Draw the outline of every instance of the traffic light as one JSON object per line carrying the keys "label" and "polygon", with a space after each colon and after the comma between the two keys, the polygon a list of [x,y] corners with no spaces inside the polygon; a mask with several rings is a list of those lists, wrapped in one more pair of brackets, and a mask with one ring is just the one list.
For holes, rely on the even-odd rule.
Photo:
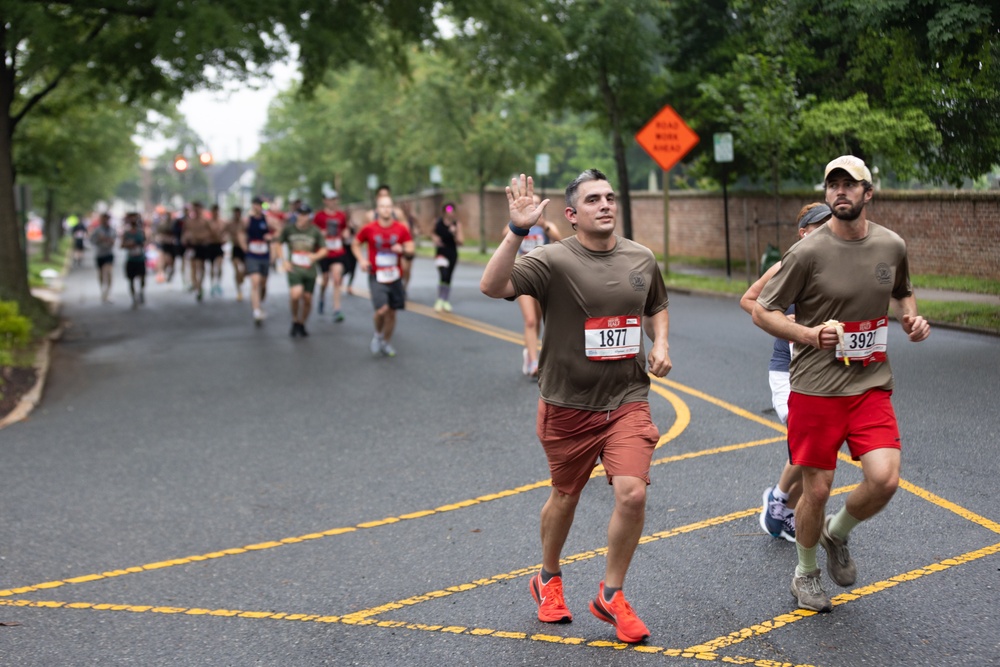
{"label": "traffic light", "polygon": [[176,155],[173,161],[173,165],[174,169],[178,172],[184,172],[188,169],[189,165],[188,160],[182,155]]}
{"label": "traffic light", "polygon": [[208,166],[212,164],[214,160],[212,153],[206,150],[199,154],[199,161],[202,166]]}

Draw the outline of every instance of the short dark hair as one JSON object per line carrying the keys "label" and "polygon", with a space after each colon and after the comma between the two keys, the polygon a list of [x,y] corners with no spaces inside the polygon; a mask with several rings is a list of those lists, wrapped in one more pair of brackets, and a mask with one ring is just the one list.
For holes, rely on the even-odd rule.
{"label": "short dark hair", "polygon": [[595,168],[591,168],[584,171],[575,178],[567,187],[565,191],[565,201],[567,206],[575,209],[576,207],[579,186],[584,182],[597,181],[608,181],[607,175]]}
{"label": "short dark hair", "polygon": [[444,212],[448,212],[453,211],[457,208],[454,202],[447,202],[443,205],[442,210]]}

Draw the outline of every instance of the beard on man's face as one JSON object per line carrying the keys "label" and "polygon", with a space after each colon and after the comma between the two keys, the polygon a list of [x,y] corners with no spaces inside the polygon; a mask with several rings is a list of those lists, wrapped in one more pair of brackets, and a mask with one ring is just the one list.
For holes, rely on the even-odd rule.
{"label": "beard on man's face", "polygon": [[851,222],[858,219],[865,205],[863,200],[853,205],[849,200],[838,200],[837,202],[830,204],[830,208],[834,217],[845,222]]}

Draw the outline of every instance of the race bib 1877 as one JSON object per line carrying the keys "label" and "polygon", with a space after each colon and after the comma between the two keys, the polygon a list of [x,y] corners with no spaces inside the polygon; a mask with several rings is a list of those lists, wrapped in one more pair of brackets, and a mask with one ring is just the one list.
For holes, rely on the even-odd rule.
{"label": "race bib 1877", "polygon": [[634,358],[639,353],[641,342],[641,318],[637,316],[613,316],[609,317],[589,318],[585,323],[585,351],[587,358],[593,361],[605,361]]}

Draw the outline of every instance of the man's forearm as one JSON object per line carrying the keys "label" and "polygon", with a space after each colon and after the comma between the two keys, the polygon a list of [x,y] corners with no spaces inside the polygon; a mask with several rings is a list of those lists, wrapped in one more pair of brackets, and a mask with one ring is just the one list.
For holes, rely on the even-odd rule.
{"label": "man's forearm", "polygon": [[484,294],[493,298],[505,298],[513,295],[513,288],[510,282],[513,267],[521,242],[521,237],[508,232],[503,238],[499,246],[490,259],[481,278],[480,289]]}

